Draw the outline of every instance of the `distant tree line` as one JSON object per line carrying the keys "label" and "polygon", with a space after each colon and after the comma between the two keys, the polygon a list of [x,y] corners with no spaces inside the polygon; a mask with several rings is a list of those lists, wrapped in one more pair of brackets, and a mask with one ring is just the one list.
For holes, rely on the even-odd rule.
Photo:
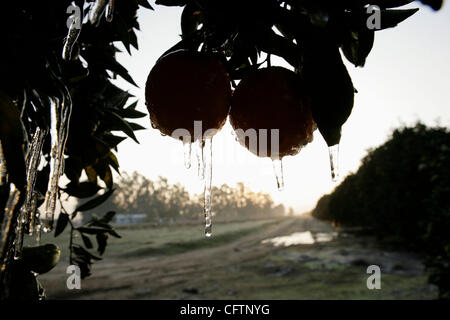
{"label": "distant tree line", "polygon": [[378,148],[369,151],[358,171],[350,175],[330,194],[322,197],[313,211],[313,216],[320,219],[332,221],[338,225],[366,227],[382,241],[389,240],[390,244],[396,244],[409,249],[425,253],[430,282],[439,285],[441,298],[450,298],[450,135],[447,128],[439,127],[431,128],[419,123],[412,127],[406,127],[395,130],[389,140]]}
{"label": "distant tree line", "polygon": [[[190,194],[182,184],[170,184],[166,178],[160,177],[154,181],[136,172],[129,174],[124,172],[115,184],[115,191],[108,201],[94,211],[114,211],[125,214],[138,213],[147,213],[148,220],[163,219],[196,219],[203,216],[203,194]],[[288,214],[293,215],[292,207],[286,210],[283,204],[275,204],[270,195],[265,193],[252,191],[241,182],[234,187],[224,184],[219,187],[212,187],[212,210],[214,215],[229,218],[258,218],[281,216]],[[88,212],[87,217],[93,212]]]}

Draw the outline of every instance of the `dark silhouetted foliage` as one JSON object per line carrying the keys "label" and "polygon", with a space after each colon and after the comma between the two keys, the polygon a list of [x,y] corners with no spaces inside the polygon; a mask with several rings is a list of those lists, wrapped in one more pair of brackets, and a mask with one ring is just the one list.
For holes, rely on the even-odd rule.
{"label": "dark silhouetted foliage", "polygon": [[[14,254],[15,231],[20,207],[24,201],[27,175],[25,156],[31,148],[31,142],[37,130],[49,131],[51,121],[51,103],[58,101],[72,108],[69,126],[69,135],[63,151],[66,159],[63,172],[70,182],[66,187],[60,189],[58,199],[63,194],[79,198],[98,196],[104,199],[112,193],[113,180],[111,171],[120,169],[115,153],[118,144],[128,136],[135,140],[134,131],[144,128],[129,121],[146,115],[135,110],[137,102],[128,103],[132,95],[114,85],[111,81],[118,76],[135,85],[127,70],[116,61],[116,54],[119,50],[117,44],[121,42],[129,53],[131,46],[138,48],[136,32],[139,28],[136,15],[139,5],[150,8],[146,0],[115,1],[114,20],[107,23],[103,17],[97,27],[86,21],[73,48],[71,59],[64,60],[62,55],[64,42],[68,34],[67,22],[70,15],[67,9],[74,4],[82,8],[82,14],[87,18],[90,1],[78,0],[60,0],[38,1],[3,1],[0,7],[0,38],[2,42],[0,53],[0,131],[2,161],[6,163],[7,175],[2,174],[0,184],[0,226],[3,220],[11,183],[20,191],[19,201],[11,215],[4,218],[10,220],[9,229],[4,230],[5,235],[1,250],[0,265],[6,265],[0,272],[0,299],[8,296],[8,267]],[[33,194],[39,207],[43,202],[49,182],[51,143],[50,134],[47,134],[43,145],[41,166],[38,172]],[[80,207],[70,215],[63,212],[56,224],[56,234],[61,233],[78,212],[87,208]],[[70,259],[74,264],[78,264],[82,270],[87,270],[91,260],[81,247],[71,251],[79,253],[79,259]],[[87,175],[88,181],[79,181],[83,170]],[[99,205],[101,198],[88,205]],[[116,135],[119,130],[125,135]]]}
{"label": "dark silhouetted foliage", "polygon": [[440,287],[441,297],[450,298],[450,238],[449,233],[450,223],[450,133],[447,128],[437,127],[433,129],[418,123],[415,127],[407,127],[395,130],[389,140],[384,144],[368,153],[357,173],[349,175],[330,195],[326,195],[320,199],[313,213],[316,218],[332,221],[339,225],[364,227],[370,229],[381,241],[399,245],[408,249],[425,253],[427,255],[426,264],[430,273],[430,281]]}

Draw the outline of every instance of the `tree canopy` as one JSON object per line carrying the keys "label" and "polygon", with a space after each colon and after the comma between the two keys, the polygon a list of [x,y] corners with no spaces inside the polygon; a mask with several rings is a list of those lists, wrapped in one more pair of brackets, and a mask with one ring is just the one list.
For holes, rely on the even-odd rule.
{"label": "tree canopy", "polygon": [[[170,184],[166,178],[160,177],[155,180],[151,180],[136,172],[129,174],[124,172],[115,184],[116,191],[104,204],[87,212],[92,213],[107,211],[116,211],[123,214],[140,213],[146,213],[148,221],[176,219],[199,219],[202,214],[201,199],[204,194],[190,194],[182,184]],[[284,206],[275,204],[270,195],[265,193],[252,191],[242,183],[238,183],[235,187],[225,184],[212,188],[213,197],[212,202],[213,214],[218,217],[229,219],[262,218],[278,216],[283,216],[286,212]]]}
{"label": "tree canopy", "polygon": [[430,275],[430,281],[439,286],[441,297],[449,298],[449,276],[450,250],[448,232],[450,225],[450,200],[449,196],[450,172],[448,164],[450,160],[450,133],[447,128],[437,127],[432,129],[420,123],[413,127],[407,127],[395,130],[389,140],[381,146],[369,151],[357,172],[348,176],[332,193],[321,198],[313,212],[313,216],[325,220],[332,221],[339,225],[348,226],[359,226],[376,235],[381,241],[394,244],[427,254],[426,261]]}

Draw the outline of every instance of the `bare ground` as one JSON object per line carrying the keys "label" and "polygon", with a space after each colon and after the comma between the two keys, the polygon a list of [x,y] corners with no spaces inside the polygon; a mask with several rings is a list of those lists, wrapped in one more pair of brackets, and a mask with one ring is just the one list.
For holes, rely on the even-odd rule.
{"label": "bare ground", "polygon": [[[377,248],[373,240],[368,238],[357,238],[344,234],[329,242],[278,247],[261,241],[270,238],[289,235],[295,232],[309,231],[313,234],[335,232],[331,226],[309,217],[282,219],[275,223],[270,223],[251,233],[236,238],[226,244],[189,250],[181,253],[130,257],[119,256],[107,258],[93,265],[93,275],[81,281],[82,290],[68,290],[66,286],[67,275],[65,271],[68,263],[61,262],[56,268],[49,273],[38,277],[46,289],[48,299],[251,299],[432,299],[437,297],[437,289],[427,283],[420,257],[412,253],[390,252]],[[372,264],[380,265],[382,272],[382,290],[369,290],[366,285],[367,275],[366,268]]]}

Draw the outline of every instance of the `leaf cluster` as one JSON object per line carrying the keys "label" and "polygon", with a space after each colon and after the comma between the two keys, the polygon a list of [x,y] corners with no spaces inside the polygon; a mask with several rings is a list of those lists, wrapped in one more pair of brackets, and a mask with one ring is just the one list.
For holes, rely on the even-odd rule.
{"label": "leaf cluster", "polygon": [[[376,31],[395,27],[419,10],[398,8],[414,2],[411,0],[345,0],[341,1],[325,0],[231,0],[227,1],[205,0],[157,0],[156,4],[168,6],[184,6],[181,19],[182,40],[168,50],[163,55],[179,49],[216,53],[222,59],[236,87],[236,81],[243,78],[265,63],[270,67],[272,55],[282,57],[300,77],[301,90],[305,96],[305,102],[311,106],[313,118],[321,134],[329,146],[339,144],[341,136],[341,128],[350,115],[353,107],[355,89],[340,52],[342,52],[346,59],[357,67],[363,67],[374,45]],[[442,1],[421,1],[438,10]]]}
{"label": "leaf cluster", "polygon": [[[184,7],[181,19],[182,40],[169,50],[185,49],[196,50],[202,47],[207,50],[223,53],[229,58],[227,64],[233,79],[240,79],[247,70],[259,67],[258,58],[262,52],[279,56],[286,60],[294,69],[299,69],[304,62],[304,57],[310,51],[319,51],[332,47],[340,47],[348,60],[357,66],[363,66],[373,46],[375,30],[368,29],[367,22],[371,14],[367,9],[371,4],[380,7],[381,30],[394,27],[415,13],[419,9],[394,9],[415,2],[411,0],[349,0],[341,1],[321,0],[317,1],[305,0],[256,0],[240,1],[236,0],[224,1],[202,0],[157,0],[157,5]],[[440,8],[442,1],[422,1],[436,9]]]}
{"label": "leaf cluster", "polygon": [[[132,47],[138,48],[136,32],[140,28],[135,14],[139,6],[151,8],[147,1],[118,1],[115,6],[114,20],[109,23],[103,20],[97,27],[85,21],[74,48],[71,61],[63,60],[61,52],[68,31],[66,10],[73,1],[54,0],[42,2],[33,1],[5,2],[0,14],[0,38],[3,44],[0,54],[0,67],[2,71],[0,78],[0,116],[1,139],[9,180],[21,189],[25,184],[25,165],[24,156],[36,128],[48,129],[50,124],[50,104],[53,97],[73,106],[69,126],[69,136],[66,144],[64,173],[71,182],[62,190],[70,196],[85,198],[95,195],[100,189],[111,189],[113,184],[112,170],[119,171],[119,164],[115,153],[118,145],[128,136],[137,142],[135,131],[145,128],[129,120],[144,117],[144,113],[136,110],[137,102],[128,103],[132,95],[114,85],[111,81],[119,76],[132,84],[136,85],[126,69],[116,60],[117,44],[121,42],[129,53]],[[50,134],[44,142],[43,154],[48,163],[38,173],[36,190],[40,195],[38,205],[42,204],[48,183],[50,143]],[[91,4],[87,1],[75,1],[86,17]],[[83,170],[87,175],[89,181],[79,182]],[[121,131],[125,136],[116,134]]]}
{"label": "leaf cluster", "polygon": [[[119,171],[119,163],[116,154],[118,145],[128,137],[136,141],[135,131],[145,129],[132,121],[146,115],[136,109],[138,101],[131,101],[132,95],[113,84],[113,80],[119,77],[132,84],[136,84],[126,69],[116,59],[120,43],[131,55],[131,48],[139,49],[136,33],[139,29],[136,14],[139,7],[153,9],[146,0],[115,1],[113,21],[108,22],[103,17],[99,24],[92,25],[87,18],[83,20],[81,32],[73,48],[70,60],[65,60],[62,55],[64,44],[69,34],[68,24],[69,14],[67,10],[69,6],[76,5],[81,9],[82,15],[86,18],[95,2],[86,0],[58,0],[40,1],[24,0],[1,3],[0,18],[0,40],[2,44],[0,55],[0,137],[1,146],[0,222],[3,221],[11,183],[15,186],[22,194],[16,211],[20,210],[26,193],[27,178],[26,155],[31,147],[32,136],[39,130],[49,133],[51,117],[51,104],[56,101],[70,107],[71,115],[68,130],[69,134],[64,151],[64,173],[70,182],[58,193],[77,198],[93,198],[80,207],[69,217],[67,213],[61,213],[56,229],[58,234],[68,225],[78,212],[94,207],[106,199],[113,191],[113,170]],[[42,156],[33,192],[37,197],[37,207],[42,206],[49,182],[51,146],[51,137],[48,133],[43,144]],[[74,260],[89,266],[92,257],[84,253],[81,246],[73,245]],[[97,235],[99,253],[104,253],[107,238],[113,231]],[[9,242],[1,253],[12,252]],[[15,221],[12,222],[12,230],[7,232],[14,238]],[[87,181],[80,181],[83,171],[87,177]],[[87,275],[88,268],[83,266],[83,274]]]}
{"label": "leaf cluster", "polygon": [[[91,274],[91,267],[94,262],[103,259],[89,251],[94,249],[96,245],[96,251],[100,256],[104,254],[107,246],[107,241],[110,236],[121,238],[121,236],[116,232],[111,224],[110,224],[115,214],[115,211],[110,211],[100,218],[94,216],[88,221],[82,225],[77,227],[74,226],[71,221],[71,217],[65,212],[60,214],[55,231],[55,237],[59,236],[70,224],[70,241],[69,245],[70,255],[70,263],[80,267],[81,277],[84,278]],[[75,212],[80,211],[87,210],[95,203],[91,199],[91,205],[88,203],[77,208]],[[74,236],[77,232],[81,238],[82,243],[74,243]],[[93,238],[95,238],[95,244],[94,246]]]}

